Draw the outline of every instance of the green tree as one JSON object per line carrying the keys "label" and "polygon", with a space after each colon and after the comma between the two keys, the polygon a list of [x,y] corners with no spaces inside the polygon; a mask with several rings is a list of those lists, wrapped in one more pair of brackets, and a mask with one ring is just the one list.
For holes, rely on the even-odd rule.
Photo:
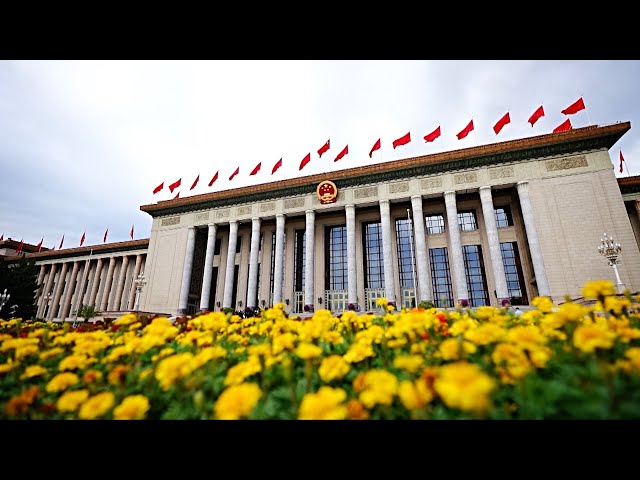
{"label": "green tree", "polygon": [[5,318],[9,318],[9,313],[14,305],[17,305],[13,316],[25,319],[30,319],[34,318],[36,312],[35,295],[38,288],[37,283],[37,274],[38,270],[35,264],[35,260],[28,260],[24,255],[16,262],[7,262],[0,261],[0,292],[3,292],[5,288],[10,296],[9,300],[0,312],[0,317]]}

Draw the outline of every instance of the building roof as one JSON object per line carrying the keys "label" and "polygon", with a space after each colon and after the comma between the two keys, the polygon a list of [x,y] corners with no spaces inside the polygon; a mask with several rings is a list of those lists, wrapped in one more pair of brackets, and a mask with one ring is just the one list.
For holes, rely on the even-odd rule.
{"label": "building roof", "polygon": [[[84,256],[93,251],[93,254],[104,253],[108,253],[131,250],[148,248],[149,242],[149,238],[142,239],[85,246],[58,250],[54,250],[42,251],[38,253],[28,253],[24,256],[28,259],[32,259],[37,261],[42,260],[46,260],[58,258],[64,258]],[[23,255],[6,257],[5,261],[10,262],[19,260]]]}
{"label": "building roof", "polygon": [[214,192],[163,201],[140,206],[140,210],[154,217],[241,203],[260,201],[288,196],[313,193],[318,183],[329,178],[340,188],[445,172],[494,164],[526,160],[539,157],[565,154],[604,148],[609,149],[630,129],[630,122],[620,122],[603,126],[596,125],[572,129],[568,131],[540,135],[479,146],[396,160],[336,171]]}
{"label": "building roof", "polygon": [[[1,241],[0,242],[0,249],[7,249],[16,250],[19,246],[21,242],[16,240],[10,237]],[[38,246],[27,243],[23,243],[22,251],[26,253],[37,252]],[[48,251],[49,249],[43,246],[41,248],[41,252]]]}
{"label": "building roof", "polygon": [[640,192],[640,175],[635,175],[637,176],[621,177],[617,178],[620,189],[621,193],[624,194],[635,193]]}

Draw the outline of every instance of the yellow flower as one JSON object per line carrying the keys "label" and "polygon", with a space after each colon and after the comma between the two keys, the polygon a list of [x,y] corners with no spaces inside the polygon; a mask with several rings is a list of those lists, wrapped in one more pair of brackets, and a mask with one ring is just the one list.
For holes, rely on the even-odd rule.
{"label": "yellow flower", "polygon": [[296,337],[292,332],[288,332],[277,335],[273,339],[273,343],[272,350],[274,355],[278,354],[285,350],[292,351],[295,347],[295,343]]}
{"label": "yellow flower", "polygon": [[591,353],[597,348],[607,349],[612,348],[616,334],[601,326],[593,324],[594,325],[580,325],[575,329],[573,337],[573,345],[585,353]]}
{"label": "yellow flower", "polygon": [[589,299],[596,299],[603,296],[613,295],[617,294],[616,293],[615,287],[612,281],[606,280],[598,280],[594,281],[590,281],[586,282],[582,290],[583,296]]}
{"label": "yellow flower", "polygon": [[495,323],[485,323],[473,329],[469,329],[464,332],[464,338],[472,342],[477,345],[488,345],[488,344],[500,341],[507,333],[505,329]]}
{"label": "yellow flower", "polygon": [[20,379],[26,379],[35,377],[40,376],[47,373],[47,369],[39,365],[29,365],[31,366],[27,366],[24,372],[20,377]]}
{"label": "yellow flower", "polygon": [[6,373],[10,371],[14,368],[20,364],[17,362],[12,362],[10,358],[8,363],[0,364],[0,374],[2,374]]}
{"label": "yellow flower", "polygon": [[384,297],[380,297],[382,298],[377,299],[376,304],[378,306],[383,307],[387,305],[388,303],[388,299]]}
{"label": "yellow flower", "polygon": [[398,393],[400,400],[407,410],[416,410],[424,408],[433,398],[433,393],[429,388],[425,380],[420,378],[413,382],[407,380],[400,382]]}
{"label": "yellow flower", "polygon": [[548,313],[552,311],[553,303],[548,297],[540,296],[534,298],[530,303],[539,310],[544,313]]}
{"label": "yellow flower", "polygon": [[369,418],[369,414],[360,401],[356,399],[351,399],[347,404],[347,419],[354,420],[365,420]]}
{"label": "yellow flower", "polygon": [[15,348],[15,360],[20,360],[25,357],[32,355],[35,355],[39,353],[39,349],[37,345],[26,345]]}
{"label": "yellow flower", "polygon": [[[507,343],[502,343],[497,345],[492,354],[492,359],[495,365],[503,383],[514,384],[516,380],[520,379],[527,375],[531,370],[531,365],[524,350],[519,345]],[[543,361],[539,357],[538,361]]]}
{"label": "yellow flower", "polygon": [[83,380],[85,384],[90,384],[100,380],[103,375],[101,371],[95,370],[91,369],[93,370],[87,370],[83,375]]}
{"label": "yellow flower", "polygon": [[241,383],[241,384],[230,386],[222,392],[215,403],[214,408],[215,418],[222,420],[235,420],[250,415],[262,394],[258,385],[254,383]]}
{"label": "yellow flower", "polygon": [[490,406],[490,395],[495,387],[495,381],[481,370],[479,366],[465,362],[458,362],[440,367],[438,377],[433,384],[436,391],[448,407],[476,413],[481,413],[487,410]]}
{"label": "yellow flower", "polygon": [[92,364],[97,360],[95,358],[91,358],[83,354],[78,355],[71,355],[61,360],[58,366],[59,371],[83,369]]}
{"label": "yellow flower", "polygon": [[477,328],[478,322],[474,319],[466,316],[454,322],[451,326],[449,330],[450,335],[454,337],[465,332],[470,329]]}
{"label": "yellow flower", "polygon": [[533,350],[546,343],[548,339],[543,335],[538,327],[534,325],[529,325],[527,326],[517,326],[510,329],[507,335],[507,340],[518,345],[523,348],[529,350]]}
{"label": "yellow flower", "polygon": [[64,352],[64,349],[60,347],[55,347],[48,350],[42,351],[39,356],[39,360],[43,361],[56,356]]}
{"label": "yellow flower", "polygon": [[89,391],[85,389],[83,390],[79,390],[69,391],[65,393],[57,400],[56,405],[58,411],[63,412],[73,412],[77,410],[80,405],[89,397]]}
{"label": "yellow flower", "polygon": [[140,420],[144,419],[150,407],[148,398],[143,395],[130,395],[123,399],[123,401],[114,409],[113,416],[114,420]]}
{"label": "yellow flower", "polygon": [[456,360],[462,358],[467,354],[475,353],[477,347],[473,343],[466,341],[458,340],[458,338],[450,338],[445,340],[440,344],[438,352],[444,360]]}
{"label": "yellow flower", "polygon": [[424,358],[420,355],[401,355],[394,358],[393,365],[396,368],[405,370],[410,373],[414,373],[418,371],[424,362]]}
{"label": "yellow flower", "polygon": [[46,387],[46,391],[51,393],[60,391],[65,390],[69,387],[79,382],[79,378],[75,373],[68,372],[58,374],[53,378],[49,382]]}
{"label": "yellow flower", "polygon": [[318,371],[321,378],[324,382],[330,382],[334,380],[343,378],[350,370],[350,365],[340,355],[332,355],[323,359]]}
{"label": "yellow flower", "polygon": [[299,409],[298,416],[298,420],[341,420],[346,418],[348,410],[344,402],[346,398],[346,392],[339,388],[334,388],[326,386],[321,386],[317,393],[308,393],[303,398]]}
{"label": "yellow flower", "polygon": [[373,349],[370,343],[364,342],[358,342],[352,344],[344,355],[343,357],[347,362],[352,363],[356,363],[361,361],[368,357],[373,357],[375,354]]}
{"label": "yellow flower", "polygon": [[155,376],[156,379],[164,390],[168,390],[175,382],[175,381],[188,375],[192,370],[191,365],[191,361],[193,358],[193,354],[189,352],[185,352],[167,357],[161,360],[156,367]]}
{"label": "yellow flower", "polygon": [[125,383],[126,376],[129,371],[131,367],[127,365],[121,364],[113,367],[107,376],[107,380],[111,385],[118,386]]}
{"label": "yellow flower", "polygon": [[239,363],[228,369],[227,374],[224,381],[224,385],[235,385],[243,383],[248,378],[262,370],[258,356],[251,356],[245,361]]}
{"label": "yellow flower", "polygon": [[640,347],[633,347],[625,350],[625,355],[630,361],[632,368],[636,371],[640,371]]}
{"label": "yellow flower", "polygon": [[113,322],[113,325],[127,325],[132,324],[137,321],[137,317],[135,314],[131,313],[130,314],[126,314],[120,317],[120,318]]}
{"label": "yellow flower", "polygon": [[369,409],[378,404],[387,405],[391,405],[398,390],[398,380],[393,374],[385,370],[376,369],[364,373],[362,377],[354,379],[354,389],[360,392],[359,399]]}
{"label": "yellow flower", "polygon": [[78,415],[80,419],[91,420],[104,415],[112,408],[115,402],[115,395],[111,392],[108,391],[99,393],[91,397],[81,405]]}

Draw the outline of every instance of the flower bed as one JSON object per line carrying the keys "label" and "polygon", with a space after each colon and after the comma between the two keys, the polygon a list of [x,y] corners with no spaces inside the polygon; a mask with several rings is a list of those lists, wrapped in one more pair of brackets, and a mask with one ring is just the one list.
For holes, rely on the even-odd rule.
{"label": "flower bed", "polygon": [[281,303],[250,319],[217,311],[174,322],[162,317],[152,320],[129,313],[112,323],[72,326],[52,323],[0,320],[0,419],[542,419],[640,419],[640,331],[639,298],[616,296],[612,282],[588,282],[582,292],[595,303],[589,307],[569,302],[556,306],[543,296],[533,300],[534,309],[515,316],[508,306],[446,309],[422,308],[397,312],[390,306],[385,315],[359,314],[350,309],[338,317],[321,309],[305,320],[286,316]]}

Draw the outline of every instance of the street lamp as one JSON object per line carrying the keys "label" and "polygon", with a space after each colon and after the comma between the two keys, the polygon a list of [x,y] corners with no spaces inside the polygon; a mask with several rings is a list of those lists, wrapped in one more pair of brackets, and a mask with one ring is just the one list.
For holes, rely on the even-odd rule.
{"label": "street lamp", "polygon": [[137,312],[139,309],[139,300],[140,294],[143,288],[146,284],[147,283],[143,272],[141,272],[136,278],[134,281],[136,290],[136,294],[135,309]]}
{"label": "street lamp", "polygon": [[611,265],[615,273],[617,283],[616,284],[618,294],[622,294],[626,286],[621,281],[617,267],[618,257],[622,249],[621,245],[614,241],[613,237],[608,237],[606,233],[604,233],[604,238],[601,238],[601,244],[598,248],[599,253],[608,259],[610,267]]}
{"label": "street lamp", "polygon": [[7,289],[5,288],[3,293],[1,294],[0,295],[0,309],[1,311],[5,304],[9,299],[11,295],[7,293]]}

